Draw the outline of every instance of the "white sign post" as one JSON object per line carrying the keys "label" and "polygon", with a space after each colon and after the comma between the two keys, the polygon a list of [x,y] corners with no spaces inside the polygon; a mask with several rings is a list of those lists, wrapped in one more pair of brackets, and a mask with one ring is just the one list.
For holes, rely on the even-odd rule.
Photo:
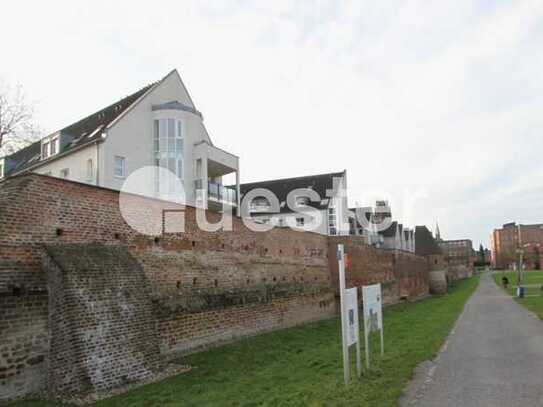
{"label": "white sign post", "polygon": [[337,254],[339,270],[340,294],[341,319],[342,335],[344,375],[344,381],[347,385],[350,377],[349,368],[349,347],[356,343],[356,356],[357,376],[361,377],[361,369],[360,346],[357,288],[345,289],[345,258],[343,245],[338,244]]}
{"label": "white sign post", "polygon": [[380,332],[381,346],[381,355],[384,355],[384,338],[382,316],[382,302],[381,283],[369,286],[363,286],[363,297],[364,319],[365,347],[366,363],[366,367],[369,368],[370,364],[369,336],[371,332],[379,330]]}

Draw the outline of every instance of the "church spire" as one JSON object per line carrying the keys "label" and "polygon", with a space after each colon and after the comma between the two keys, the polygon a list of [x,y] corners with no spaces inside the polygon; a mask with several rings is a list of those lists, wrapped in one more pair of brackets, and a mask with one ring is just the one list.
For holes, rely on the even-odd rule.
{"label": "church spire", "polygon": [[435,235],[435,239],[438,241],[442,240],[441,239],[440,231],[439,226],[437,220],[436,222]]}

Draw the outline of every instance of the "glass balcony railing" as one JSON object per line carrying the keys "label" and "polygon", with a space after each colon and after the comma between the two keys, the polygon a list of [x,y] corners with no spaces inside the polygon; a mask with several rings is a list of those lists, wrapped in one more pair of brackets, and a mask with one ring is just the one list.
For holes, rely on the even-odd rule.
{"label": "glass balcony railing", "polygon": [[[233,188],[226,187],[220,184],[208,182],[207,195],[208,193],[208,199],[212,199],[217,201],[224,202],[234,205],[238,204],[237,203],[237,197],[236,190]],[[195,181],[195,187],[200,190],[202,186],[202,180]]]}

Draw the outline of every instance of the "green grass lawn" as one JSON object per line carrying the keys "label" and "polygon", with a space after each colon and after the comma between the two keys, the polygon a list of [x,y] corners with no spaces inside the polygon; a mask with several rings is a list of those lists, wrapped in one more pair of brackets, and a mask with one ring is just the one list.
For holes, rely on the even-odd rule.
{"label": "green grass lawn", "polygon": [[[360,406],[374,406],[378,407],[395,406],[402,390],[410,378],[413,370],[421,362],[434,357],[463,308],[464,304],[476,287],[479,278],[475,277],[459,282],[449,295],[429,298],[419,302],[399,304],[386,308],[384,315],[385,337],[385,356],[381,358],[379,354],[378,334],[374,335],[372,347],[373,354],[371,370],[364,371],[362,380],[352,382],[348,387],[344,386],[341,362],[340,326],[338,319],[328,320],[257,336],[186,357],[186,362],[194,367],[191,372],[136,389],[128,393],[94,404],[99,407],[120,406]],[[49,407],[58,405],[42,402],[15,403],[16,406]],[[354,357],[352,361],[354,373]]]}
{"label": "green grass lawn", "polygon": [[[543,320],[543,291],[540,289],[543,284],[543,271],[529,271],[524,272],[523,285],[536,285],[533,287],[526,287],[525,294],[528,296],[524,298],[515,298],[518,303],[524,306],[539,316],[539,318]],[[516,296],[516,289],[517,273],[509,271],[504,273],[500,272],[496,272],[492,275],[495,281],[499,286],[503,286],[501,280],[504,274],[506,275],[510,283],[507,290],[512,296]]]}

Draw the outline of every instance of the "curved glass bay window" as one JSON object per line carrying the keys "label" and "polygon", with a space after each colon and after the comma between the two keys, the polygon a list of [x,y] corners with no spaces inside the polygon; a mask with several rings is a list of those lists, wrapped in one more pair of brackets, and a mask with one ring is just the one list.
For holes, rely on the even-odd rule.
{"label": "curved glass bay window", "polygon": [[[154,142],[155,166],[167,169],[177,177],[182,183],[183,177],[183,152],[184,148],[182,123],[180,120],[167,118],[169,119],[158,119],[154,120]],[[175,192],[175,177],[171,176],[167,180],[161,179],[164,177],[156,175],[155,180],[155,191],[161,193],[170,193]]]}

